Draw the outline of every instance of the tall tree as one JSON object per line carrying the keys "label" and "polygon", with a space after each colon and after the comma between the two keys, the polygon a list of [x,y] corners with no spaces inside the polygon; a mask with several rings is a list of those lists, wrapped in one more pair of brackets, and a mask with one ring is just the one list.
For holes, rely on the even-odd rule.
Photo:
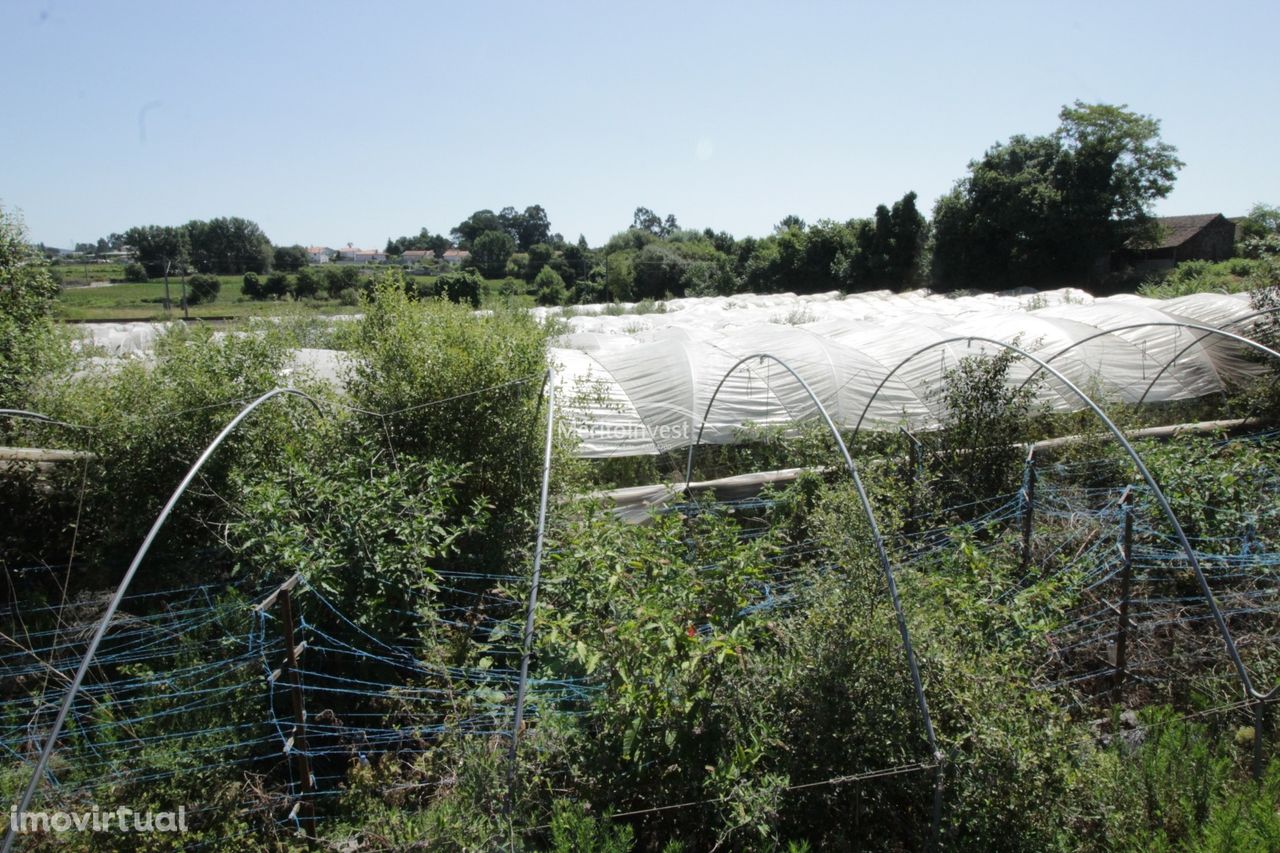
{"label": "tall tree", "polygon": [[535,244],[551,242],[550,222],[545,209],[540,205],[533,205],[528,207],[518,216],[516,238],[520,251],[529,251]]}
{"label": "tall tree", "polygon": [[485,232],[494,231],[508,233],[499,216],[489,209],[483,209],[475,212],[452,229],[451,234],[461,248],[471,249],[473,241]]}
{"label": "tall tree", "polygon": [[471,258],[475,265],[486,278],[496,278],[505,274],[506,264],[515,250],[515,242],[509,234],[501,230],[494,230],[481,233],[471,244]]}
{"label": "tall tree", "polygon": [[249,271],[261,273],[270,270],[273,259],[273,249],[270,241],[256,222],[239,217],[219,217],[207,221],[193,220],[185,226],[190,242],[192,262],[199,272],[240,275]]}
{"label": "tall tree", "polygon": [[143,266],[150,277],[155,278],[165,275],[166,270],[175,271],[182,268],[191,260],[191,249],[188,229],[184,227],[149,225],[130,228],[124,234],[126,245],[130,246],[136,259]]}
{"label": "tall tree", "polygon": [[1077,103],[1060,111],[1060,126],[1051,136],[1014,136],[1006,143],[998,143],[969,165],[969,174],[935,205],[933,274],[938,285],[957,287],[1001,287],[1094,279],[1099,260],[1150,231],[1152,202],[1168,195],[1181,164],[1174,148],[1159,138],[1159,121],[1114,105]]}

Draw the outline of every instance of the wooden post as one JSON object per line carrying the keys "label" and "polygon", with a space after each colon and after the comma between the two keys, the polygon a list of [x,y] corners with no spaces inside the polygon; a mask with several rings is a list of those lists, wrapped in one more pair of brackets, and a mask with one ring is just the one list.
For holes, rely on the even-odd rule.
{"label": "wooden post", "polygon": [[1029,448],[1024,465],[1023,503],[1021,520],[1022,534],[1021,569],[1025,572],[1030,565],[1032,552],[1032,538],[1036,479],[1035,458],[1035,450],[1034,445]]}
{"label": "wooden post", "polygon": [[[297,657],[306,649],[306,642],[297,643],[294,615],[292,610],[291,591],[301,580],[301,575],[296,573],[253,609],[263,611],[278,605],[286,649],[286,657],[280,668],[270,673],[268,677],[272,684],[286,677],[289,683],[295,723],[292,736],[284,744],[284,753],[292,753],[301,782],[300,786],[303,797],[314,792],[313,777],[309,759],[306,734],[306,713]],[[312,811],[312,804],[301,797],[290,813],[291,817],[302,811],[310,815]]]}
{"label": "wooden post", "polygon": [[1123,523],[1121,585],[1116,638],[1116,659],[1113,686],[1118,694],[1126,677],[1127,655],[1127,639],[1132,576],[1133,496],[1131,487],[1127,487],[1121,498]]}
{"label": "wooden post", "polygon": [[1266,704],[1266,700],[1255,700],[1253,707],[1254,725],[1254,747],[1253,752],[1252,775],[1255,780],[1261,780],[1265,769],[1264,764],[1264,743]]}
{"label": "wooden post", "polygon": [[907,469],[906,476],[908,492],[907,517],[904,526],[904,533],[909,536],[917,533],[917,526],[916,515],[918,511],[917,491],[922,480],[923,455],[921,445],[914,435],[904,428],[900,426],[900,432],[908,441]]}

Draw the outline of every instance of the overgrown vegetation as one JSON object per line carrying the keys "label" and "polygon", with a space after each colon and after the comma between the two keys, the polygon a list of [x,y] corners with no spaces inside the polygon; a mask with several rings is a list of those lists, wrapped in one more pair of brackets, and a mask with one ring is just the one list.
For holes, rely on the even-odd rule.
{"label": "overgrown vegetation", "polygon": [[[22,751],[40,734],[46,670],[33,648],[52,632],[50,660],[74,659],[107,590],[189,464],[245,402],[287,381],[316,396],[320,411],[293,397],[270,401],[243,423],[183,499],[139,576],[136,592],[157,593],[124,609],[65,740],[44,804],[200,805],[193,841],[221,849],[302,849],[313,843],[356,851],[425,845],[457,849],[924,849],[930,842],[934,782],[942,782],[942,846],[961,850],[1270,849],[1276,846],[1280,769],[1274,737],[1264,741],[1268,768],[1259,782],[1249,776],[1255,733],[1208,619],[1153,626],[1131,655],[1132,683],[1125,693],[1084,677],[1113,670],[1061,642],[1087,591],[1110,549],[1087,550],[1100,531],[1060,547],[1075,530],[1070,514],[1044,514],[1032,567],[1023,565],[1016,492],[1025,454],[1010,447],[1059,427],[1079,433],[1082,421],[1038,413],[1008,354],[959,362],[939,398],[948,415],[917,470],[904,477],[905,438],[862,440],[856,450],[896,576],[942,758],[931,755],[886,583],[860,502],[821,430],[758,431],[747,444],[704,453],[702,468],[826,466],[742,502],[705,496],[631,525],[582,494],[610,479],[656,473],[575,463],[563,435],[554,444],[553,500],[516,791],[507,810],[507,758],[542,463],[548,327],[517,311],[474,312],[465,292],[420,293],[394,271],[356,295],[362,317],[323,338],[351,356],[343,397],[291,369],[291,351],[317,343],[317,330],[300,323],[261,323],[220,335],[199,327],[166,333],[153,359],[94,369],[46,327],[40,298],[7,346],[32,355],[9,387],[13,404],[42,411],[79,428],[27,422],[5,426],[15,443],[90,452],[58,467],[8,470],[0,481],[3,543],[5,667],[30,667],[0,687],[5,726]],[[1280,516],[1272,509],[1280,460],[1272,442],[1184,438],[1140,447],[1197,546],[1238,568],[1280,544]],[[315,776],[314,816],[287,817],[299,792],[293,755],[281,752],[291,716],[287,689],[269,675],[284,655],[278,611],[258,616],[249,607],[294,573]],[[1092,442],[1039,462],[1091,513],[1135,476],[1125,458]],[[1260,684],[1280,678],[1274,626],[1263,610],[1232,615]],[[1184,567],[1169,559],[1169,578],[1151,580],[1154,598],[1196,601]],[[77,835],[35,842],[81,849],[129,849],[136,839]],[[1168,548],[1147,498],[1138,499],[1142,547]],[[1213,581],[1225,596],[1256,593],[1275,579],[1255,571],[1246,588],[1223,571]],[[12,798],[30,766],[9,756],[0,789]],[[15,269],[42,294],[39,264]]]}

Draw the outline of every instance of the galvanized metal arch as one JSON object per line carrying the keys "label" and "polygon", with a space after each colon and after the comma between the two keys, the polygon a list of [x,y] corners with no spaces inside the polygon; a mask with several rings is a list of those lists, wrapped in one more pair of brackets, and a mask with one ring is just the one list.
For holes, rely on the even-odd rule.
{"label": "galvanized metal arch", "polygon": [[[1134,405],[1135,409],[1141,406],[1154,386],[1169,368],[1189,350],[1211,336],[1212,332],[1207,332],[1181,349],[1160,369]],[[1262,316],[1280,312],[1280,307],[1250,313],[1224,324],[1222,329]]]}
{"label": "galvanized metal arch", "polygon": [[512,813],[516,790],[519,734],[522,728],[527,691],[528,673],[534,635],[535,616],[544,546],[554,439],[555,419],[555,387],[556,375],[553,367],[548,367],[542,391],[547,401],[547,416],[542,475],[530,592],[528,600],[511,741],[509,749],[508,788],[505,807],[508,815]]}
{"label": "galvanized metal arch", "polygon": [[[1048,371],[1065,386],[1100,419],[1124,449],[1150,489],[1164,515],[1172,527],[1180,545],[1194,572],[1203,597],[1210,608],[1214,621],[1225,644],[1247,698],[1262,701],[1270,701],[1280,694],[1280,684],[1265,693],[1258,691],[1240,655],[1233,637],[1186,535],[1168,500],[1140,456],[1118,427],[1092,398],[1085,394],[1064,375],[1046,361],[1010,343],[980,336],[959,336],[930,344],[918,350],[894,367],[878,386],[863,411],[863,417],[882,388],[897,371],[914,358],[931,349],[953,343],[976,341],[1002,347],[1038,365],[1038,369]],[[851,437],[855,437],[862,422],[860,417]],[[1266,350],[1279,359],[1280,354]]]}
{"label": "galvanized metal arch", "polygon": [[17,419],[30,420],[73,429],[89,429],[89,427],[73,424],[58,420],[46,415],[40,413],[17,409],[0,408],[0,416]]}
{"label": "galvanized metal arch", "polygon": [[[41,778],[45,771],[76,694],[80,688],[97,650],[138,568],[161,528],[200,470],[222,443],[248,415],[265,402],[279,395],[294,395],[307,400],[323,415],[319,402],[304,392],[288,387],[275,389],[259,397],[243,408],[209,444],[191,467],[160,512],[119,584],[91,639],[77,671],[69,686],[27,787],[16,805],[16,813],[20,817],[30,805]],[[9,822],[0,853],[10,853],[15,842],[17,822]]]}
{"label": "galvanized metal arch", "polygon": [[[1149,327],[1175,327],[1199,330],[1206,333],[1204,337],[1215,334],[1253,348],[1273,358],[1280,359],[1279,353],[1247,337],[1228,332],[1221,328],[1188,321],[1152,321],[1123,325],[1100,331],[1076,341],[1045,359],[1045,363],[1054,361],[1058,357],[1083,344],[1116,332]],[[1187,349],[1203,340],[1203,337],[1184,348],[1157,374],[1157,378]],[[1024,387],[1045,368],[1037,367],[1023,382],[1019,387]]]}
{"label": "galvanized metal arch", "polygon": [[855,464],[839,431],[826,409],[807,382],[783,360],[767,353],[756,353],[740,359],[727,372],[717,385],[707,405],[694,443],[689,446],[685,479],[686,487],[692,478],[693,453],[701,441],[706,424],[718,395],[724,384],[737,369],[753,359],[770,360],[780,365],[797,381],[812,401],[828,427],[840,451],[853,482],[869,527],[881,567],[887,582],[899,632],[907,659],[916,699],[921,713],[926,736],[935,761],[941,762],[942,755],[938,747],[926,696],[924,692],[917,662],[898,592],[894,575],[870,501]]}

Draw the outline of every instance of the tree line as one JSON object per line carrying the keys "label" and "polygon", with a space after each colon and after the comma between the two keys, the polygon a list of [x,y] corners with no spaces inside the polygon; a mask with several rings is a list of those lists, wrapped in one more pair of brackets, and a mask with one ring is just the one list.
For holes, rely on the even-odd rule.
{"label": "tree line", "polygon": [[[465,266],[487,279],[525,279],[543,304],[741,293],[848,291],[929,287],[938,290],[1100,283],[1110,256],[1156,238],[1152,203],[1167,196],[1182,165],[1173,146],[1160,139],[1160,121],[1119,106],[1077,102],[1060,110],[1058,128],[1042,136],[1016,135],[987,149],[925,217],[913,191],[859,219],[806,221],[795,214],[784,217],[767,236],[737,238],[721,230],[681,228],[675,216],[637,206],[631,224],[596,248],[581,237],[573,243],[554,231],[543,205],[477,210],[443,235],[428,230],[387,240],[386,253],[393,258],[411,250],[431,252],[438,259],[453,247],[469,252]],[[256,223],[236,216],[172,227],[140,226],[98,241],[97,248],[130,245],[148,276],[162,275],[165,267],[188,262],[199,272],[227,274],[297,272],[308,265],[302,246],[274,247]]]}

